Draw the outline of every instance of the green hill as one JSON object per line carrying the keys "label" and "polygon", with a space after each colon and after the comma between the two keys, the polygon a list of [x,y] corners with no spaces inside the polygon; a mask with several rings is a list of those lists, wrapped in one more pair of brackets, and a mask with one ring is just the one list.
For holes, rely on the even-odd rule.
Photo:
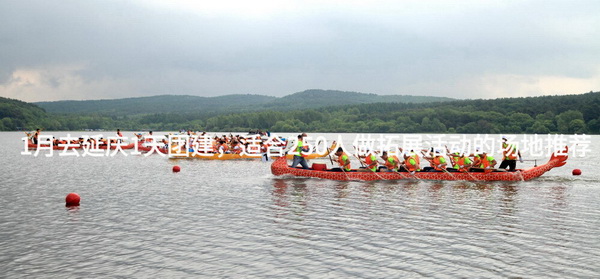
{"label": "green hill", "polygon": [[279,132],[343,132],[366,133],[481,133],[485,134],[496,133],[536,133],[540,134],[555,133],[570,134],[577,133],[600,134],[600,92],[591,92],[586,94],[574,95],[492,99],[493,100],[461,100],[445,102],[412,104],[394,103],[382,103],[336,106],[310,110],[297,110],[282,112],[267,111],[216,116],[203,120],[205,130],[242,130],[254,128]]}
{"label": "green hill", "polygon": [[[234,95],[207,98],[188,96],[161,96],[115,100],[81,101],[79,109],[66,102],[54,102],[53,105],[65,105],[59,113],[47,113],[37,106],[14,100],[1,99],[2,130],[13,130],[18,128],[33,129],[37,125],[46,130],[120,129],[125,130],[166,130],[170,131],[182,129],[213,131],[243,131],[259,129],[277,132],[322,132],[383,133],[523,133],[600,134],[600,92],[572,95],[492,99],[484,100],[456,100],[446,101],[442,98],[427,98],[428,103],[408,103],[408,96],[384,96],[351,92],[310,90],[279,98],[256,95]],[[140,108],[140,99],[148,103],[146,108]],[[239,100],[245,100],[247,105],[240,104]],[[388,102],[401,99],[405,102]],[[383,99],[387,102],[372,103]],[[155,110],[147,110],[152,104]]]}
{"label": "green hill", "polygon": [[276,110],[303,109],[313,109],[322,107],[342,105],[378,103],[424,103],[448,101],[455,99],[444,97],[422,96],[400,95],[381,95],[353,92],[349,92],[330,90],[321,90],[313,89],[285,96],[272,101],[264,105],[264,108]]}
{"label": "green hill", "polygon": [[184,95],[163,95],[148,97],[100,100],[67,101],[41,102],[35,103],[50,113],[83,114],[91,114],[114,115],[118,116],[129,115],[157,113],[184,113],[197,112],[214,113],[226,111],[249,111],[249,107],[266,103],[275,99],[275,97],[258,95],[249,95],[230,95],[215,97],[204,97]]}
{"label": "green hill", "polygon": [[0,131],[23,130],[33,130],[42,125],[47,125],[47,115],[44,110],[36,105],[13,99],[4,98],[0,97]]}
{"label": "green hill", "polygon": [[216,97],[204,97],[184,95],[165,95],[146,97],[103,100],[68,101],[42,102],[35,103],[50,113],[81,114],[97,114],[115,116],[120,116],[142,114],[169,113],[198,113],[202,115],[212,115],[222,113],[259,111],[266,110],[312,109],[329,106],[340,105],[388,102],[419,103],[453,100],[451,98],[439,97],[392,95],[381,95],[329,90],[308,90],[279,98],[270,96],[258,95],[228,95]]}

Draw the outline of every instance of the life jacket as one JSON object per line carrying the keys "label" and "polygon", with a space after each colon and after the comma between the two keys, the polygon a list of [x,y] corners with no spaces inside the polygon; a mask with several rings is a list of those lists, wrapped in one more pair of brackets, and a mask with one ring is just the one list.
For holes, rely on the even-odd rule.
{"label": "life jacket", "polygon": [[493,157],[485,155],[487,156],[483,158],[480,157],[480,168],[486,168],[490,166],[491,161],[495,160],[494,159]]}
{"label": "life jacket", "polygon": [[502,143],[503,152],[503,156],[504,160],[516,160],[517,158],[517,154],[518,152],[516,146],[513,144]]}
{"label": "life jacket", "polygon": [[237,145],[232,145],[232,153],[236,154],[240,154],[242,152],[242,148],[241,148],[240,144],[235,144]]}
{"label": "life jacket", "polygon": [[444,157],[442,156],[435,156],[432,161],[433,165],[432,167],[436,170],[440,171],[444,170],[441,168],[437,165],[446,164],[446,161]]}
{"label": "life jacket", "polygon": [[[349,158],[345,152],[344,152],[339,156],[338,157],[338,162],[341,168],[344,168],[345,172],[346,171],[350,171],[351,169],[351,165],[349,159]],[[346,168],[343,167],[347,164],[345,163],[348,163]]]}
{"label": "life jacket", "polygon": [[418,156],[419,155],[413,154],[405,159],[405,165],[409,172],[410,171],[415,171],[419,170],[420,166],[420,160]]}
{"label": "life jacket", "polygon": [[371,154],[365,158],[366,164],[367,164],[367,168],[374,172],[377,170],[377,165],[378,165],[377,161],[377,157],[375,155]]}
{"label": "life jacket", "polygon": [[307,157],[308,155],[303,152],[304,146],[304,144],[302,140],[299,140],[297,144],[296,152],[299,153],[294,155],[296,156]]}
{"label": "life jacket", "polygon": [[394,156],[388,156],[388,158],[385,162],[385,166],[390,170],[397,170],[399,166],[399,160],[397,156],[393,155]]}
{"label": "life jacket", "polygon": [[221,147],[223,148],[223,153],[227,153],[229,149],[228,145],[226,144],[227,143],[223,144],[219,146],[219,152]]}
{"label": "life jacket", "polygon": [[452,169],[453,168],[457,170],[461,168],[460,167],[458,163],[458,161],[460,158],[460,154],[458,152],[454,152],[449,155],[451,160],[452,165]]}
{"label": "life jacket", "polygon": [[460,157],[456,162],[456,166],[459,171],[464,172],[468,171],[469,170],[465,168],[465,165],[470,164],[473,162],[467,157]]}

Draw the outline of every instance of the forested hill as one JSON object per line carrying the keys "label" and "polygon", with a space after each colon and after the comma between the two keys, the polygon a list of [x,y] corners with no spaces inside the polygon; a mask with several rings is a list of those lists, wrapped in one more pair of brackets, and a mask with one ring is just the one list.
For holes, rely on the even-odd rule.
{"label": "forested hill", "polygon": [[536,133],[540,134],[555,133],[571,134],[576,133],[600,134],[600,92],[591,92],[586,94],[574,95],[495,99],[491,100],[467,100],[422,104],[392,104],[386,103],[351,105],[324,108],[313,110],[300,110],[285,112],[275,112],[271,111],[237,114],[209,118],[203,121],[206,130],[220,130],[227,131],[241,128],[252,127],[283,132],[295,132],[299,131],[318,132],[394,133]]}
{"label": "forested hill", "polygon": [[28,103],[13,99],[4,98],[0,97],[0,131],[21,130],[33,130],[38,128],[38,127],[46,125],[49,120],[45,111],[41,108],[33,104]]}
{"label": "forested hill", "polygon": [[[587,94],[482,100],[457,100],[444,102],[422,103],[373,103],[340,105],[339,101],[333,105],[317,108],[305,109],[300,105],[290,106],[282,110],[267,109],[254,111],[241,110],[237,112],[232,112],[209,115],[200,111],[192,112],[162,113],[143,113],[128,115],[104,115],[100,113],[76,113],[68,114],[46,113],[37,106],[10,99],[1,99],[2,130],[13,130],[19,127],[32,130],[37,127],[47,130],[74,130],[95,129],[114,130],[118,129],[135,131],[146,130],[173,131],[183,129],[199,131],[244,131],[260,129],[275,132],[324,132],[328,133],[343,132],[366,133],[532,133],[542,134],[553,133],[571,134],[575,133],[600,134],[600,92],[591,92]],[[308,90],[306,95],[290,95],[289,98],[306,97],[308,104],[312,101]],[[378,96],[369,96],[376,100]]]}
{"label": "forested hill", "polygon": [[50,113],[85,114],[96,114],[120,116],[127,115],[158,113],[178,113],[203,112],[212,113],[228,111],[251,111],[247,107],[259,106],[274,100],[278,98],[269,96],[246,94],[248,95],[229,95],[214,97],[204,97],[184,95],[163,95],[148,97],[98,100],[68,101],[41,102],[35,103]]}
{"label": "forested hill", "polygon": [[353,92],[349,92],[330,90],[319,90],[313,89],[288,95],[265,104],[263,107],[267,109],[279,110],[300,109],[312,109],[329,106],[357,104],[382,103],[425,103],[451,101],[455,99],[444,97],[422,96],[402,95],[381,95]]}
{"label": "forested hill", "polygon": [[101,100],[71,101],[40,102],[35,103],[50,113],[89,114],[91,113],[109,116],[118,116],[142,114],[167,113],[199,113],[206,115],[221,113],[258,111],[265,110],[311,109],[329,106],[355,104],[387,102],[418,103],[448,101],[454,99],[443,97],[415,96],[403,95],[383,95],[327,90],[307,90],[279,98],[270,96],[258,95],[229,95],[214,97],[205,97],[182,95],[165,95],[148,97]]}

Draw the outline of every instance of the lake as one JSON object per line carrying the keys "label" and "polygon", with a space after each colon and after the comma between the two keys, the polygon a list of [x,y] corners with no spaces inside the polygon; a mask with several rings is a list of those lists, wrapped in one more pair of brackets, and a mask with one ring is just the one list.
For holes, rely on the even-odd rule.
{"label": "lake", "polygon": [[[0,267],[4,278],[84,277],[242,278],[600,278],[600,163],[595,157],[600,149],[600,136],[590,136],[589,153],[583,157],[571,156],[565,166],[554,169],[539,178],[524,182],[407,181],[332,181],[317,179],[274,177],[270,171],[270,163],[258,161],[215,161],[192,159],[173,160],[156,155],[147,156],[139,155],[90,157],[41,156],[23,155],[22,132],[2,132],[0,136],[0,156],[2,164],[0,196]],[[81,195],[81,206],[65,208],[65,197],[70,191]],[[330,141],[341,137],[349,147],[355,134],[318,134]],[[524,159],[538,159],[537,164],[546,163],[548,156],[524,155]],[[570,171],[581,168],[582,176],[573,176]],[[181,166],[181,173],[171,172],[174,165]],[[46,132],[58,136],[65,136],[67,132]],[[78,136],[90,132],[69,132]],[[526,162],[518,166],[531,166],[534,162]],[[426,146],[434,140],[422,140]],[[501,135],[489,135],[497,140]],[[475,135],[464,135],[471,140]]]}

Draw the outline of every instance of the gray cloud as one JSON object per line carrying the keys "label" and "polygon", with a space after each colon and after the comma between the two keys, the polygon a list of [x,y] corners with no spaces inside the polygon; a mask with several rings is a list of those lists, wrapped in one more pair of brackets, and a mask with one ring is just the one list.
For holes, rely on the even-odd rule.
{"label": "gray cloud", "polygon": [[210,96],[225,94],[251,93],[281,96],[309,88],[335,89],[386,94],[434,95],[473,98],[579,93],[600,89],[600,30],[599,1],[579,1],[574,4],[566,1],[491,1],[485,5],[477,1],[450,5],[442,1],[412,2],[382,1],[379,5],[361,6],[326,4],[314,4],[255,17],[220,11],[213,14],[141,4],[145,2],[93,1],[3,1],[0,6],[0,95],[28,101],[111,98],[165,94],[188,94]]}

